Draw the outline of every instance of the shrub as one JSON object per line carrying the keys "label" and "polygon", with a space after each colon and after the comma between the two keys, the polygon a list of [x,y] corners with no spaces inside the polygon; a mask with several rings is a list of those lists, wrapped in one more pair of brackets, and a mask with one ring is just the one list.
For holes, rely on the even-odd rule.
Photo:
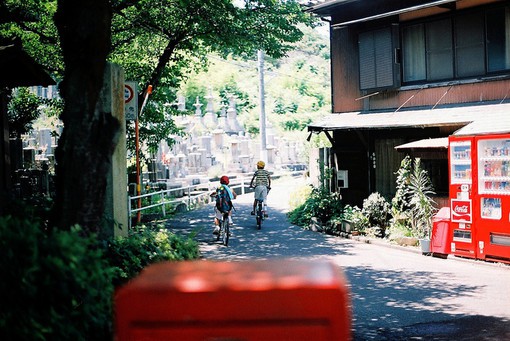
{"label": "shrub", "polygon": [[114,286],[125,283],[138,274],[145,266],[159,261],[193,259],[199,257],[198,244],[190,238],[184,239],[160,227],[154,228],[141,227],[136,229],[126,238],[117,238],[109,243],[100,242],[95,236],[86,236],[77,225],[68,231],[49,230],[36,219],[30,218],[31,211],[27,211],[26,219],[10,216],[0,217],[0,260],[2,276],[0,283],[0,340],[112,340],[112,310]]}
{"label": "shrub", "polygon": [[305,201],[305,202],[289,212],[288,216],[290,221],[294,224],[301,226],[308,226],[312,218],[313,217],[317,218],[321,224],[325,224],[333,217],[341,216],[342,210],[342,204],[340,198],[339,193],[331,193],[326,189],[322,187],[317,188],[313,187],[309,197]]}
{"label": "shrub", "polygon": [[113,292],[112,277],[112,270],[105,261],[101,250],[95,237],[82,237],[80,227],[74,227],[69,231],[44,231],[38,222],[10,216],[0,217],[0,253],[2,277],[0,284],[0,340],[111,340],[112,307],[111,302]]}
{"label": "shrub", "polygon": [[369,222],[368,218],[362,211],[358,206],[345,205],[342,216],[346,220],[350,222],[353,230],[360,232],[364,232],[367,227],[369,227]]}
{"label": "shrub", "polygon": [[388,227],[387,232],[387,238],[390,240],[396,240],[403,237],[413,237],[412,232],[407,224],[408,223],[404,223],[401,221],[398,221],[394,222]]}
{"label": "shrub", "polygon": [[389,224],[389,220],[391,216],[391,207],[385,198],[378,193],[373,193],[367,198],[363,202],[362,214],[367,217],[369,226],[376,229],[375,235],[379,237],[384,237],[386,233],[386,229]]}
{"label": "shrub", "polygon": [[167,230],[160,225],[153,227],[147,227],[142,225],[134,228],[130,231],[129,237],[125,238],[116,238],[111,241],[106,256],[110,265],[114,270],[114,277],[113,282],[115,286],[121,285],[133,278],[146,266],[157,262],[170,260],[174,261],[195,259],[199,257],[199,250],[197,242],[190,237],[186,239],[182,238]]}
{"label": "shrub", "polygon": [[326,224],[324,227],[324,231],[326,234],[335,235],[337,236],[341,234],[342,230],[342,217],[340,216],[335,216],[337,217],[332,217]]}

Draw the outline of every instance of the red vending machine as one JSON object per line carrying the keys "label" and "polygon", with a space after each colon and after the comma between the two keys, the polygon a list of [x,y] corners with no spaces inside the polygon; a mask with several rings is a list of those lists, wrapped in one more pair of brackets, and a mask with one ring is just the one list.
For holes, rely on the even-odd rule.
{"label": "red vending machine", "polygon": [[476,177],[472,176],[476,173],[476,162],[476,153],[474,150],[474,137],[463,137],[449,136],[449,152],[450,190],[449,188],[451,221],[450,223],[451,249],[452,254],[463,257],[476,258],[476,231],[473,219],[473,200],[474,192],[473,190],[476,185]]}
{"label": "red vending machine", "polygon": [[494,260],[510,263],[510,134],[505,135],[491,135],[475,137],[477,153],[477,181],[478,185],[474,197],[474,216],[476,229],[477,253],[479,259]]}

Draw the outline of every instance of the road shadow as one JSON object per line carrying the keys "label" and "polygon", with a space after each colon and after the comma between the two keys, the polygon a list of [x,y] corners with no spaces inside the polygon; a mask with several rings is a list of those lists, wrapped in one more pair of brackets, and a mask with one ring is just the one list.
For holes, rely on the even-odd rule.
{"label": "road shadow", "polygon": [[448,284],[448,275],[424,271],[417,271],[411,274],[399,271],[385,271],[375,270],[369,267],[347,267],[343,268],[349,281],[353,315],[353,330],[354,340],[442,340],[461,341],[468,340],[510,340],[510,321],[504,318],[476,315],[448,314],[447,311],[458,311],[458,306],[449,302],[458,297],[465,297],[466,293],[479,291],[481,288],[467,284],[463,285],[454,285]]}
{"label": "road shadow", "polygon": [[289,257],[294,258],[338,254],[348,254],[353,245],[344,240],[304,230],[300,227],[289,224],[285,209],[271,209],[269,217],[264,221],[261,229],[257,231],[255,217],[250,214],[252,207],[251,202],[236,202],[236,210],[233,216],[234,224],[231,229],[233,234],[227,248],[220,244],[212,234],[214,226],[213,219],[213,204],[192,211],[179,214],[167,221],[166,226],[169,230],[179,235],[192,236],[199,244],[202,257],[207,259],[220,260],[263,259],[278,257]]}
{"label": "road shadow", "polygon": [[[353,317],[353,336],[355,341],[368,340],[449,340],[455,341],[476,340],[510,340],[510,321],[504,318],[484,316],[476,314],[453,314],[460,310],[455,298],[469,298],[470,294],[484,289],[467,283],[461,285],[451,284],[447,273],[426,271],[415,271],[411,272],[375,269],[369,266],[355,266],[347,261],[342,267],[350,287]],[[300,227],[291,225],[287,219],[288,207],[279,199],[270,206],[270,216],[264,223],[261,230],[256,229],[255,217],[250,215],[252,207],[252,195],[247,194],[239,196],[235,203],[233,234],[228,247],[223,246],[213,236],[213,203],[193,211],[177,214],[166,222],[166,226],[170,231],[183,236],[192,236],[199,244],[202,257],[209,260],[235,261],[239,260],[281,258],[318,258],[342,255],[356,257],[356,245],[353,241],[306,230]]]}

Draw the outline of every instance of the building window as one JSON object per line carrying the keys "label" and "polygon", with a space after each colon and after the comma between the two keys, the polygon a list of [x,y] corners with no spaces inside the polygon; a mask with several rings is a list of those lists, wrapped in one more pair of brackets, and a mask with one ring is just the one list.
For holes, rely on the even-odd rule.
{"label": "building window", "polygon": [[408,83],[430,81],[438,81],[470,77],[483,76],[495,72],[510,70],[510,7],[503,10],[499,8],[482,12],[468,12],[437,20],[409,25],[402,28],[402,64],[403,82]]}
{"label": "building window", "polygon": [[422,24],[405,27],[403,30],[403,63],[404,82],[419,81],[426,79],[426,69],[425,46],[425,42],[424,25]]}
{"label": "building window", "polygon": [[392,27],[383,29],[365,32],[359,34],[359,48],[360,90],[388,88],[392,88],[399,85],[396,77],[398,73],[395,71],[394,52],[395,48],[394,43],[395,41]]}
{"label": "building window", "polygon": [[486,18],[487,26],[487,44],[488,72],[496,72],[510,69],[510,8],[508,7],[503,10],[499,9],[491,10],[487,11]]}
{"label": "building window", "polygon": [[471,14],[457,16],[455,19],[455,29],[456,39],[455,50],[456,74],[459,78],[471,76],[482,75],[485,73],[485,49],[484,26],[484,22],[482,13],[473,13]]}
{"label": "building window", "polygon": [[439,80],[452,78],[453,74],[452,56],[453,57],[451,26],[451,20],[446,19],[434,22],[427,23],[425,27],[426,43],[427,76],[427,80]]}

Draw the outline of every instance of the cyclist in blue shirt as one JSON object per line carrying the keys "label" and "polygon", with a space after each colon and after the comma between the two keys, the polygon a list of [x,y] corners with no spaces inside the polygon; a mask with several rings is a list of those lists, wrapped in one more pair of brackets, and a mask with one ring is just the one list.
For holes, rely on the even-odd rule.
{"label": "cyclist in blue shirt", "polygon": [[232,217],[231,218],[233,205],[231,201],[237,197],[236,193],[230,189],[229,184],[229,180],[228,176],[223,175],[220,179],[220,186],[216,190],[215,194],[216,198],[215,213],[215,228],[212,234],[219,234],[220,230],[220,222],[223,216],[224,211],[229,213],[228,219],[230,224],[233,224]]}

